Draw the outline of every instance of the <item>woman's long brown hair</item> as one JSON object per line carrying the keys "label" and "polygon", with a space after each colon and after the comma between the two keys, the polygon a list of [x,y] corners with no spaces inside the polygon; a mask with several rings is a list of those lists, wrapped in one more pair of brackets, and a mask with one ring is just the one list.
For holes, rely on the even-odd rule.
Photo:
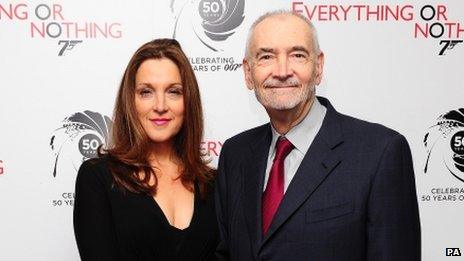
{"label": "woman's long brown hair", "polygon": [[[120,188],[133,192],[140,193],[155,194],[158,182],[155,174],[148,161],[150,140],[138,119],[135,107],[135,77],[138,69],[143,62],[150,59],[168,59],[175,63],[179,69],[183,87],[184,103],[184,122],[179,132],[174,138],[174,146],[177,156],[181,161],[181,173],[179,178],[186,188],[192,189],[191,184],[197,182],[201,197],[205,197],[214,177],[214,171],[210,168],[202,157],[200,148],[203,132],[203,113],[197,80],[186,56],[177,41],[172,39],[156,39],[141,46],[135,53],[128,64],[121,82],[116,100],[114,111],[114,121],[112,129],[112,139],[110,147],[105,151],[109,154],[110,162],[110,168],[115,184]],[[149,184],[149,180],[154,180],[154,184]]]}

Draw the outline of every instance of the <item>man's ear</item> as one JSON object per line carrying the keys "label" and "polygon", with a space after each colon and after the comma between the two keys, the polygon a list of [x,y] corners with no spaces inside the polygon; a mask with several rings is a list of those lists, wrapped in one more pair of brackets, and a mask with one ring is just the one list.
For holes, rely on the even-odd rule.
{"label": "man's ear", "polygon": [[316,69],[315,78],[315,85],[319,85],[321,82],[323,74],[324,62],[324,53],[321,51],[317,57],[315,67],[316,65],[315,71]]}
{"label": "man's ear", "polygon": [[254,88],[253,79],[252,81],[251,72],[251,65],[249,60],[247,59],[249,58],[244,58],[242,64],[242,65],[244,72],[245,82],[249,90],[253,90]]}

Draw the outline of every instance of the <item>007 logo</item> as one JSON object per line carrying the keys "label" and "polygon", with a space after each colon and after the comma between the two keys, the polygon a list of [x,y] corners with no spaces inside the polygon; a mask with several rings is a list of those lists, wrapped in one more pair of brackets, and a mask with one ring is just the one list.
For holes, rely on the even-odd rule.
{"label": "007 logo", "polygon": [[99,113],[87,110],[75,113],[64,119],[60,127],[55,130],[50,140],[50,146],[54,154],[54,160],[53,177],[56,177],[58,172],[62,170],[72,170],[77,171],[83,161],[90,158],[94,158],[98,156],[98,148],[108,143],[112,122],[110,118]]}
{"label": "007 logo", "polygon": [[241,25],[245,18],[244,14],[245,0],[211,0],[189,1],[177,4],[178,0],[171,0],[171,9],[175,19],[173,38],[179,38],[179,36],[185,33],[186,28],[189,32],[191,27],[195,36],[203,45],[213,51],[222,51],[227,39],[234,34],[237,28]]}

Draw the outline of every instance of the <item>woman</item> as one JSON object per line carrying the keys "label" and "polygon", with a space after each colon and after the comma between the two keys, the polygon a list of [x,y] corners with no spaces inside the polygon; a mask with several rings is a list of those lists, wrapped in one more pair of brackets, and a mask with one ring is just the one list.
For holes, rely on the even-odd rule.
{"label": "woman", "polygon": [[218,234],[211,189],[214,173],[202,159],[200,149],[203,127],[202,109],[197,81],[188,60],[177,41],[169,39],[158,39],[145,44],[138,49],[130,61],[121,82],[115,106],[112,144],[99,158],[86,161],[81,165],[76,182],[76,194],[74,212],[74,228],[77,243],[82,260],[211,260],[218,241]]}

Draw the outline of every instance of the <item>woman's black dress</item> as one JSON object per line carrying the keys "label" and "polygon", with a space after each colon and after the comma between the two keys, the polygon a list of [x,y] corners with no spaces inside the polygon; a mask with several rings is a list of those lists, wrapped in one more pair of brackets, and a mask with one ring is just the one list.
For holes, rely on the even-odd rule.
{"label": "woman's black dress", "polygon": [[181,230],[170,225],[161,209],[151,195],[123,192],[115,186],[108,166],[109,158],[104,157],[84,162],[80,168],[76,182],[76,190],[74,210],[74,229],[79,252],[82,260],[122,260],[126,261],[135,260],[209,260],[213,259],[215,249],[218,243],[218,233],[214,207],[214,200],[211,192],[206,199],[200,199],[197,187],[195,191],[194,210],[191,222],[188,228]]}

